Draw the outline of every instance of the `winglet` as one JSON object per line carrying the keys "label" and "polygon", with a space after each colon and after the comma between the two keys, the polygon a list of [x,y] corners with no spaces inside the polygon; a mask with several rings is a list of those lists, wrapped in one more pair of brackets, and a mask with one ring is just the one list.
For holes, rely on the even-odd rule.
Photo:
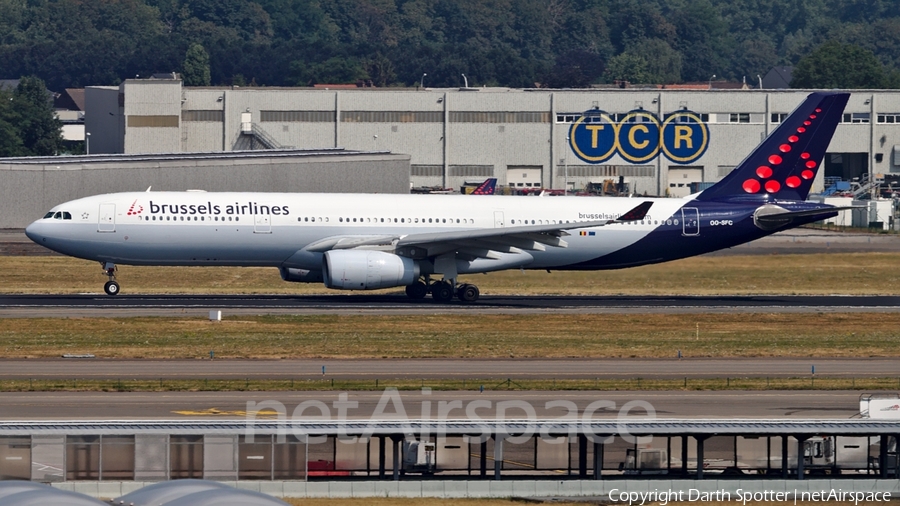
{"label": "winglet", "polygon": [[646,215],[653,203],[652,201],[646,201],[612,221],[617,222],[638,221],[643,219]]}

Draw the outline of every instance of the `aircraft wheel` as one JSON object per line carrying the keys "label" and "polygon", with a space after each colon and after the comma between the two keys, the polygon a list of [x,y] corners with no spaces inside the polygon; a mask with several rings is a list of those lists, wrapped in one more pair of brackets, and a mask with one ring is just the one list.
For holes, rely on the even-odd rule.
{"label": "aircraft wheel", "polygon": [[452,301],[454,294],[453,286],[448,283],[444,282],[439,283],[435,283],[432,288],[432,296],[435,301],[443,303],[447,303]]}
{"label": "aircraft wheel", "polygon": [[115,281],[109,281],[105,283],[104,288],[105,293],[110,296],[114,296],[118,294],[120,290],[119,284]]}
{"label": "aircraft wheel", "polygon": [[480,295],[480,292],[477,286],[472,284],[464,284],[459,287],[457,292],[457,296],[461,301],[470,303],[477,301]]}
{"label": "aircraft wheel", "polygon": [[406,295],[411,299],[419,300],[425,298],[428,292],[428,287],[422,281],[418,281],[410,285],[406,286]]}

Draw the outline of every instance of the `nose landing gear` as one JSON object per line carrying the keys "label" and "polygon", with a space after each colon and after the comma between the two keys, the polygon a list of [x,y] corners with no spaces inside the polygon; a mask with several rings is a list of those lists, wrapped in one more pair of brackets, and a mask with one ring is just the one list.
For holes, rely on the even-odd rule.
{"label": "nose landing gear", "polygon": [[110,279],[104,285],[104,290],[107,295],[114,296],[118,294],[120,290],[120,286],[115,279],[117,269],[114,263],[108,262],[102,263],[105,274]]}

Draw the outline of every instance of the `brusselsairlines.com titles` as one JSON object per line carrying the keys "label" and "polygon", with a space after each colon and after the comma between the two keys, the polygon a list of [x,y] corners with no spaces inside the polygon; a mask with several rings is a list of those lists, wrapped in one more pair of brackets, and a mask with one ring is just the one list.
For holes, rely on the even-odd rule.
{"label": "brusselsairlines.com titles", "polygon": [[286,216],[290,214],[288,205],[266,205],[255,202],[248,202],[243,204],[236,202],[233,204],[214,204],[210,202],[203,204],[156,204],[151,200],[149,204],[151,214],[196,215],[275,215]]}

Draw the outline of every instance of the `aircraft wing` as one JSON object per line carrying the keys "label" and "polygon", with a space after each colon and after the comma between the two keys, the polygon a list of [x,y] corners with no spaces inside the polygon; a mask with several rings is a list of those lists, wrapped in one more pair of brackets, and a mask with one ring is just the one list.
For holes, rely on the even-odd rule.
{"label": "aircraft wing", "polygon": [[336,249],[370,249],[389,250],[404,255],[418,258],[434,256],[455,251],[463,257],[476,258],[496,258],[498,253],[510,253],[522,250],[544,251],[547,246],[556,247],[567,247],[567,243],[560,238],[569,235],[567,231],[572,229],[600,227],[608,224],[642,220],[653,203],[647,200],[616,219],[540,225],[528,225],[508,227],[470,229],[402,235],[356,236],[345,236],[328,238],[306,247],[305,250],[321,252]]}

